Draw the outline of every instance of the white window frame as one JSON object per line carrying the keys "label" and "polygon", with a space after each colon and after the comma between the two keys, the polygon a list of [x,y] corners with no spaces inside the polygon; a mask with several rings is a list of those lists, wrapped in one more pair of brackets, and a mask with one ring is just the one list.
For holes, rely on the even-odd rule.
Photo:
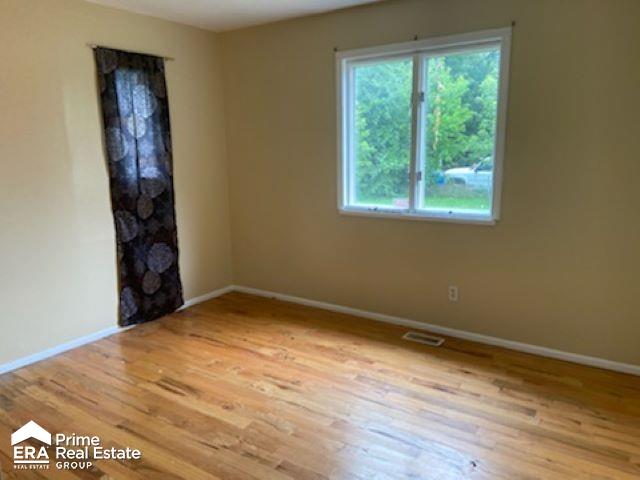
{"label": "white window frame", "polygon": [[[496,29],[448,36],[339,52],[335,54],[336,68],[338,160],[338,209],[340,214],[351,215],[493,225],[500,217],[508,93],[511,40],[512,28]],[[402,57],[413,56],[413,98],[417,99],[424,90],[422,86],[421,59],[430,56],[485,48],[496,45],[500,50],[500,69],[498,83],[498,99],[496,129],[494,145],[493,194],[492,207],[488,214],[458,211],[416,209],[416,197],[424,186],[424,182],[417,179],[420,142],[418,131],[422,127],[419,123],[422,117],[420,108],[424,108],[423,102],[413,101],[411,158],[410,163],[409,206],[406,210],[391,207],[351,205],[348,197],[353,194],[354,175],[352,170],[354,157],[351,124],[353,97],[353,66],[369,61],[382,60],[398,56]]]}

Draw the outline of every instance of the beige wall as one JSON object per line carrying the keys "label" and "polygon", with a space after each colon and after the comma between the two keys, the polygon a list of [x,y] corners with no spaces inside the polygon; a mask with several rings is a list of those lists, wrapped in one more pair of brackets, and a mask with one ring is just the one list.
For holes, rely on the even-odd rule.
{"label": "beige wall", "polygon": [[[413,0],[397,1],[222,34],[230,182],[234,283],[375,311],[573,352],[640,364],[640,293],[637,275],[640,270],[640,28],[640,3],[636,0]],[[336,207],[336,126],[333,46],[345,49],[409,40],[416,33],[423,37],[505,26],[515,18],[502,220],[492,227],[339,216]],[[445,298],[448,284],[460,286],[460,303],[451,305]]]}
{"label": "beige wall", "polygon": [[[175,56],[167,68],[175,157],[175,182],[182,275],[187,299],[233,283],[271,290],[640,365],[640,297],[635,273],[640,270],[640,231],[638,185],[640,174],[640,56],[639,3],[635,0],[402,0],[217,35],[196,29],[74,0],[0,0],[0,252],[0,364],[111,326],[116,322],[114,239],[102,145],[92,54],[87,42]],[[513,18],[518,22],[514,33],[502,220],[495,228],[340,216],[336,207],[336,142],[333,46],[347,49],[404,40],[508,25]],[[460,286],[460,303],[451,304],[445,299],[447,284]],[[226,154],[231,168],[227,186]]]}
{"label": "beige wall", "polygon": [[174,168],[181,271],[186,299],[231,284],[227,179],[224,144],[224,124],[218,39],[212,33],[73,0],[0,0],[0,259],[0,364],[28,355],[116,324],[116,284],[114,234],[102,144],[93,58],[88,42],[174,56],[177,61],[166,64],[174,145]]}

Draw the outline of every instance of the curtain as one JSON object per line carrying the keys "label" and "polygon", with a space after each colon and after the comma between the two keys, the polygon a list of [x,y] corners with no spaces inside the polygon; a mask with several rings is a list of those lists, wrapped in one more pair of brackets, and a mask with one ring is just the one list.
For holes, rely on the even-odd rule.
{"label": "curtain", "polygon": [[119,286],[119,324],[123,326],[149,321],[174,311],[184,303],[178,265],[178,249],[173,184],[171,135],[163,58],[97,47],[95,52],[100,92],[112,207],[116,233]]}

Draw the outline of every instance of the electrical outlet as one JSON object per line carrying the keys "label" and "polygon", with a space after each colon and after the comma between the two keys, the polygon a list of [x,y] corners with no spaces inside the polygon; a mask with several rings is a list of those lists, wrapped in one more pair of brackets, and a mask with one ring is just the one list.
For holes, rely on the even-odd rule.
{"label": "electrical outlet", "polygon": [[448,298],[450,302],[458,302],[459,298],[459,292],[458,287],[454,285],[450,285],[448,288]]}

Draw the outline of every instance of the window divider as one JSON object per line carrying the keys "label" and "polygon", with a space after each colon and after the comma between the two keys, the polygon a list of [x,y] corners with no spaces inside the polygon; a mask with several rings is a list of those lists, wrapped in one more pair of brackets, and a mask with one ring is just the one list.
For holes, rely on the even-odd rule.
{"label": "window divider", "polygon": [[425,134],[425,129],[424,114],[427,110],[427,80],[425,73],[424,62],[428,56],[421,54],[417,56],[417,68],[416,89],[418,97],[418,104],[416,109],[415,128],[418,136],[414,140],[416,152],[415,173],[416,182],[412,189],[415,193],[416,200],[413,206],[412,212],[420,211],[425,194],[426,176],[426,170],[425,143],[426,139]]}
{"label": "window divider", "polygon": [[418,129],[418,123],[420,111],[420,105],[421,101],[420,96],[420,54],[413,54],[413,61],[412,96],[411,142],[411,150],[409,178],[409,205],[408,210],[411,214],[416,211],[416,205],[417,193],[416,189],[417,181],[417,158],[419,149],[418,144],[420,140],[420,133]]}

